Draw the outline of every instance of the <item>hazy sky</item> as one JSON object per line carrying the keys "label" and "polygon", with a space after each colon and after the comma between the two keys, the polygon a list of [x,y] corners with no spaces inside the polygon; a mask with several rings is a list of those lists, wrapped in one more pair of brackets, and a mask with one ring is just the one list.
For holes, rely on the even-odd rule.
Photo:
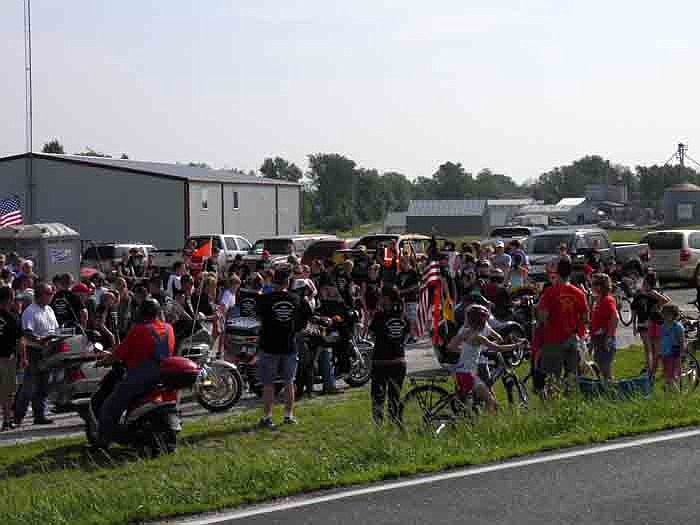
{"label": "hazy sky", "polygon": [[[624,164],[664,163],[680,139],[689,142],[689,153],[700,160],[700,30],[700,3],[691,1],[501,1],[349,0],[248,1],[121,0],[117,2],[33,0],[35,147],[56,136],[71,154],[88,147],[113,154],[124,152],[138,160],[205,161],[216,167],[258,168],[265,156],[282,155],[306,169],[308,152],[337,152],[350,156],[362,167],[401,171],[409,176],[430,175],[444,160],[460,161],[471,172],[487,166],[521,181],[592,152]],[[24,152],[23,0],[0,0],[0,63],[4,77],[0,85],[0,155]]]}

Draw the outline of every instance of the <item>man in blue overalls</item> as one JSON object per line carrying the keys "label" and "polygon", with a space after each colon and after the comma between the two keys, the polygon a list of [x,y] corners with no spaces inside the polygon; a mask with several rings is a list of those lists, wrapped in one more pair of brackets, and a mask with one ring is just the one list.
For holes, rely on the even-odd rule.
{"label": "man in blue overalls", "polygon": [[160,364],[162,360],[174,354],[175,339],[172,326],[162,321],[161,308],[157,300],[149,298],[145,300],[140,309],[142,322],[133,325],[122,343],[116,347],[112,355],[103,360],[104,364],[120,361],[126,366],[126,375],[116,383],[106,399],[99,410],[98,420],[99,424],[99,444],[104,447],[114,440],[119,430],[119,420],[132,402],[152,390],[160,382]]}

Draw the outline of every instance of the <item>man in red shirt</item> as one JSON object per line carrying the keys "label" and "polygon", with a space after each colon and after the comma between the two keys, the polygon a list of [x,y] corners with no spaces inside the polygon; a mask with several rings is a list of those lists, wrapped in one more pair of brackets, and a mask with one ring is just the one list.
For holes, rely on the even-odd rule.
{"label": "man in red shirt", "polygon": [[578,364],[578,336],[583,335],[588,315],[588,307],[585,295],[582,290],[569,283],[572,267],[571,261],[568,257],[560,259],[557,266],[558,281],[544,290],[537,307],[539,320],[543,323],[542,339],[542,352],[539,367],[545,374],[561,376],[562,366],[569,381],[576,376]]}
{"label": "man in red shirt", "polygon": [[172,326],[162,321],[160,304],[154,299],[148,298],[142,304],[140,310],[141,323],[133,325],[122,343],[116,347],[112,355],[103,360],[103,365],[119,361],[123,362],[127,370],[125,377],[114,384],[113,388],[99,410],[99,444],[105,448],[115,437],[119,429],[119,419],[133,401],[144,395],[154,388],[160,380],[160,362],[174,353],[175,339]]}

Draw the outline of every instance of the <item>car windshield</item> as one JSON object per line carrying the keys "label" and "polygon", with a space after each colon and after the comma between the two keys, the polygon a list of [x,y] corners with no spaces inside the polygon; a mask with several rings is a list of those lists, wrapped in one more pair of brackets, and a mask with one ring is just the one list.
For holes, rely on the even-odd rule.
{"label": "car windshield", "polygon": [[114,259],[121,258],[123,255],[128,254],[128,247],[106,246],[92,246],[86,250],[83,256],[84,259],[98,260],[103,259]]}
{"label": "car windshield", "polygon": [[381,243],[385,243],[389,244],[397,238],[394,236],[387,235],[385,236],[378,236],[366,237],[360,240],[357,245],[361,245],[366,247],[368,251],[373,251],[377,249]]}
{"label": "car windshield", "polygon": [[676,232],[658,232],[647,235],[647,242],[651,250],[679,250],[683,248],[683,234]]}
{"label": "car windshield", "polygon": [[187,248],[196,250],[200,248],[210,241],[212,241],[215,248],[221,249],[220,242],[220,238],[217,236],[194,236],[189,238],[186,244]]}
{"label": "car windshield", "polygon": [[495,228],[491,233],[491,237],[496,238],[500,237],[503,238],[522,237],[526,237],[530,235],[530,230],[526,228]]}
{"label": "car windshield", "polygon": [[259,255],[266,251],[271,254],[280,255],[288,255],[293,253],[292,247],[293,245],[292,241],[288,239],[264,239],[256,242],[253,248],[252,252]]}
{"label": "car windshield", "polygon": [[527,248],[528,254],[555,254],[559,253],[559,246],[563,243],[570,247],[571,236],[568,234],[563,234],[561,235],[551,235],[531,237],[528,239]]}

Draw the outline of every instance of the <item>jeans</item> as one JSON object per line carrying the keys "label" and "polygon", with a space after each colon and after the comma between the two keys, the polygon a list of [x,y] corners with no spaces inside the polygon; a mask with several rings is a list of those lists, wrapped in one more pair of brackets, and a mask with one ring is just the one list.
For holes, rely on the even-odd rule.
{"label": "jeans", "polygon": [[336,382],[334,372],[333,357],[332,350],[325,348],[320,350],[318,355],[320,372],[323,379],[323,390],[334,389],[336,386]]}
{"label": "jeans", "polygon": [[378,424],[382,423],[384,418],[384,407],[385,401],[388,396],[388,401],[389,415],[392,421],[398,423],[401,392],[406,373],[406,363],[402,362],[387,364],[373,365],[371,382],[372,414],[375,422]]}
{"label": "jeans", "polygon": [[118,441],[119,427],[119,421],[123,413],[128,409],[132,402],[152,390],[160,382],[160,364],[154,360],[149,360],[139,366],[128,370],[124,379],[116,384],[113,391],[107,398],[102,406],[98,417],[99,421],[99,427],[100,441],[107,444],[114,440]]}
{"label": "jeans", "polygon": [[41,371],[38,366],[38,359],[32,359],[25,371],[23,383],[18,392],[15,405],[15,419],[21,422],[26,415],[31,400],[34,420],[38,420],[46,417],[46,413],[48,405],[48,395],[50,371]]}

